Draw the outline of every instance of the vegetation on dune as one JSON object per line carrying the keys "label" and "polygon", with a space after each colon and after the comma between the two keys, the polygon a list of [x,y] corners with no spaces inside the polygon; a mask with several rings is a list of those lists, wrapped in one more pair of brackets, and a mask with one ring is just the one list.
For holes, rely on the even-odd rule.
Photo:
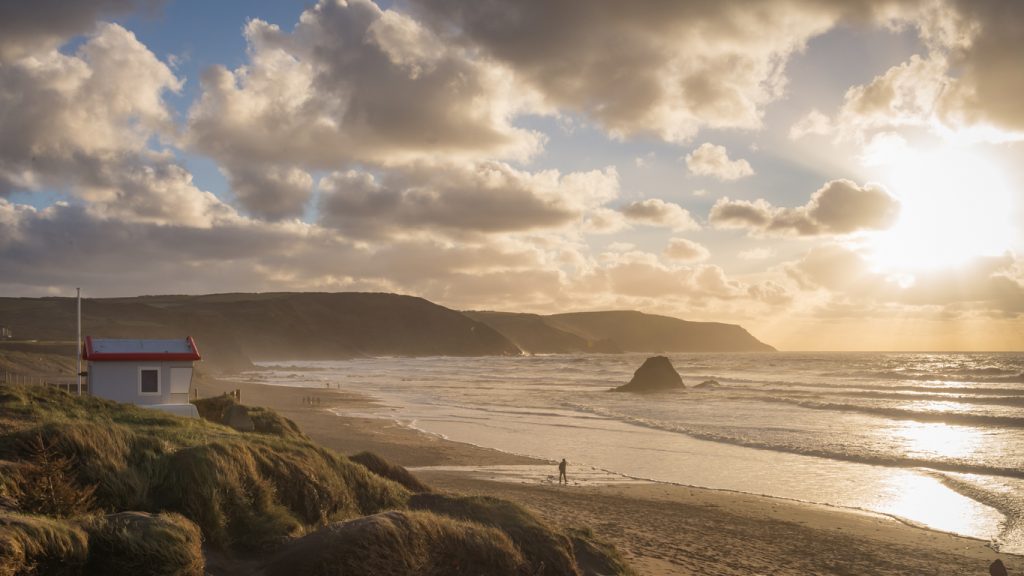
{"label": "vegetation on dune", "polygon": [[85,571],[91,574],[134,574],[200,576],[205,572],[201,546],[202,540],[199,528],[195,524],[179,514],[169,513],[155,515],[139,512],[123,512],[104,516],[94,517],[85,522],[85,528],[89,535],[89,553]]}
{"label": "vegetation on dune", "polygon": [[401,574],[471,576],[482,574],[509,575],[532,575],[523,556],[506,534],[494,528],[420,512],[393,511],[341,523],[332,524],[296,541],[268,565],[267,576],[290,576],[294,574],[307,574],[312,576]]}
{"label": "vegetation on dune", "polygon": [[373,473],[396,482],[400,484],[409,490],[416,493],[431,492],[430,487],[423,483],[411,473],[403,467],[389,463],[375,453],[365,451],[348,457],[353,461],[363,465]]}
{"label": "vegetation on dune", "polygon": [[[210,422],[180,418],[163,413],[90,397],[78,398],[51,388],[0,387],[0,465],[6,471],[0,492],[16,511],[67,517],[91,511],[113,512],[127,510],[179,512],[199,525],[208,543],[220,548],[257,549],[302,533],[306,528],[404,506],[409,493],[398,484],[370,473],[365,467],[317,446],[300,435],[291,423],[268,411],[257,421],[273,424],[262,429],[281,429],[283,436],[266,433],[245,434]],[[55,509],[67,505],[39,491],[38,449],[32,442],[43,437],[48,458],[75,463],[70,476],[65,465],[59,478],[51,474],[50,480],[63,482],[61,493],[77,490],[93,503],[62,513]],[[43,502],[29,502],[25,494]]]}
{"label": "vegetation on dune", "polygon": [[409,504],[412,509],[428,511],[457,519],[470,520],[500,529],[508,535],[525,556],[534,562],[532,574],[557,575],[579,575],[572,551],[572,543],[565,535],[555,532],[529,511],[514,503],[487,496],[464,497],[435,494],[420,494],[412,497]]}
{"label": "vegetation on dune", "polygon": [[[269,410],[244,407],[255,425],[253,432],[242,432],[214,422],[181,418],[164,413],[90,397],[75,397],[57,389],[0,386],[0,576],[27,574],[203,574],[203,546],[265,558],[267,574],[629,574],[613,550],[594,541],[587,531],[562,532],[547,526],[522,507],[493,498],[463,498],[433,494],[408,471],[367,452],[350,459],[315,445],[290,421]],[[199,412],[217,422],[236,403],[228,397],[199,401]]]}
{"label": "vegetation on dune", "polygon": [[0,576],[12,576],[24,574],[79,574],[83,569],[88,557],[88,534],[80,525],[65,520],[0,511]]}
{"label": "vegetation on dune", "polygon": [[0,576],[11,576],[27,574],[64,575],[93,574],[133,574],[199,576],[203,574],[204,564],[201,547],[201,535],[197,526],[178,514],[149,514],[137,512],[86,516],[75,519],[62,519],[0,511]]}

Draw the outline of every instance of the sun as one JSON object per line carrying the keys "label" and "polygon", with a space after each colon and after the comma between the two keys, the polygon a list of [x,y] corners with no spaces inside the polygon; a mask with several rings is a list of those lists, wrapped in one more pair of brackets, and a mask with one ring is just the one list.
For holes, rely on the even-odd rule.
{"label": "sun", "polygon": [[893,272],[909,272],[956,267],[978,257],[1000,255],[1012,247],[1015,239],[1013,195],[1004,170],[995,160],[986,157],[968,147],[950,146],[939,149],[925,150],[904,149],[894,153],[885,163],[882,182],[901,203],[899,219],[890,229],[877,233],[869,240],[873,260],[880,269]]}

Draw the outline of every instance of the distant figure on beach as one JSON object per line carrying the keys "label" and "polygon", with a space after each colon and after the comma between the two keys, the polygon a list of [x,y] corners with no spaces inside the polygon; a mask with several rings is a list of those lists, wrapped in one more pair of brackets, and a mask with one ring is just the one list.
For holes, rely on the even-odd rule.
{"label": "distant figure on beach", "polygon": [[991,576],[1008,576],[1008,572],[1004,564],[1000,559],[996,559],[989,567],[989,572]]}
{"label": "distant figure on beach", "polygon": [[563,479],[566,485],[568,484],[566,472],[567,465],[567,461],[563,458],[561,462],[560,462],[558,466],[559,470],[559,484],[562,484]]}

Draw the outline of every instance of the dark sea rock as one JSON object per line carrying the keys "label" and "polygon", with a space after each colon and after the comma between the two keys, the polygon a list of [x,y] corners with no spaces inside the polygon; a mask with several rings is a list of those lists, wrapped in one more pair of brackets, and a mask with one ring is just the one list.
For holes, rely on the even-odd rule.
{"label": "dark sea rock", "polygon": [[668,358],[664,356],[656,356],[647,359],[641,367],[637,370],[629,383],[614,389],[614,391],[644,393],[686,388],[679,374],[674,368]]}
{"label": "dark sea rock", "polygon": [[716,388],[720,386],[720,383],[716,380],[710,379],[712,380],[706,380],[692,387],[698,389],[705,389]]}

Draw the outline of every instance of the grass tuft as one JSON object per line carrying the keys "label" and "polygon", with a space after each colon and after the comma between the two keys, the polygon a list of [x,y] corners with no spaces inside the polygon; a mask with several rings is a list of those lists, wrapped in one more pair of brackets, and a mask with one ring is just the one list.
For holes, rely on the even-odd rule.
{"label": "grass tuft", "polygon": [[89,554],[85,572],[93,574],[145,574],[155,576],[203,576],[205,566],[201,547],[202,541],[200,532],[197,526],[179,514],[170,513],[156,515],[139,512],[123,512],[94,518],[85,523],[85,528],[89,535]]}
{"label": "grass tuft", "polygon": [[353,461],[364,466],[376,475],[392,480],[400,484],[412,492],[417,493],[432,492],[431,488],[423,483],[405,468],[388,462],[374,453],[365,451],[349,457]]}
{"label": "grass tuft", "polygon": [[291,576],[295,574],[314,576],[355,576],[389,574],[414,574],[426,576],[532,575],[522,555],[505,533],[496,529],[423,512],[391,511],[325,527],[296,541],[267,565],[266,576]]}
{"label": "grass tuft", "polygon": [[59,576],[78,574],[87,561],[88,549],[88,537],[85,531],[77,524],[64,520],[0,511],[0,576],[43,574]]}
{"label": "grass tuft", "polygon": [[533,514],[524,508],[514,503],[487,496],[464,497],[435,494],[417,494],[410,499],[410,509],[424,510],[459,519],[472,521],[497,528],[506,533],[520,550],[531,565],[532,574],[558,576],[579,574],[572,552],[572,543],[567,537],[552,530]]}

